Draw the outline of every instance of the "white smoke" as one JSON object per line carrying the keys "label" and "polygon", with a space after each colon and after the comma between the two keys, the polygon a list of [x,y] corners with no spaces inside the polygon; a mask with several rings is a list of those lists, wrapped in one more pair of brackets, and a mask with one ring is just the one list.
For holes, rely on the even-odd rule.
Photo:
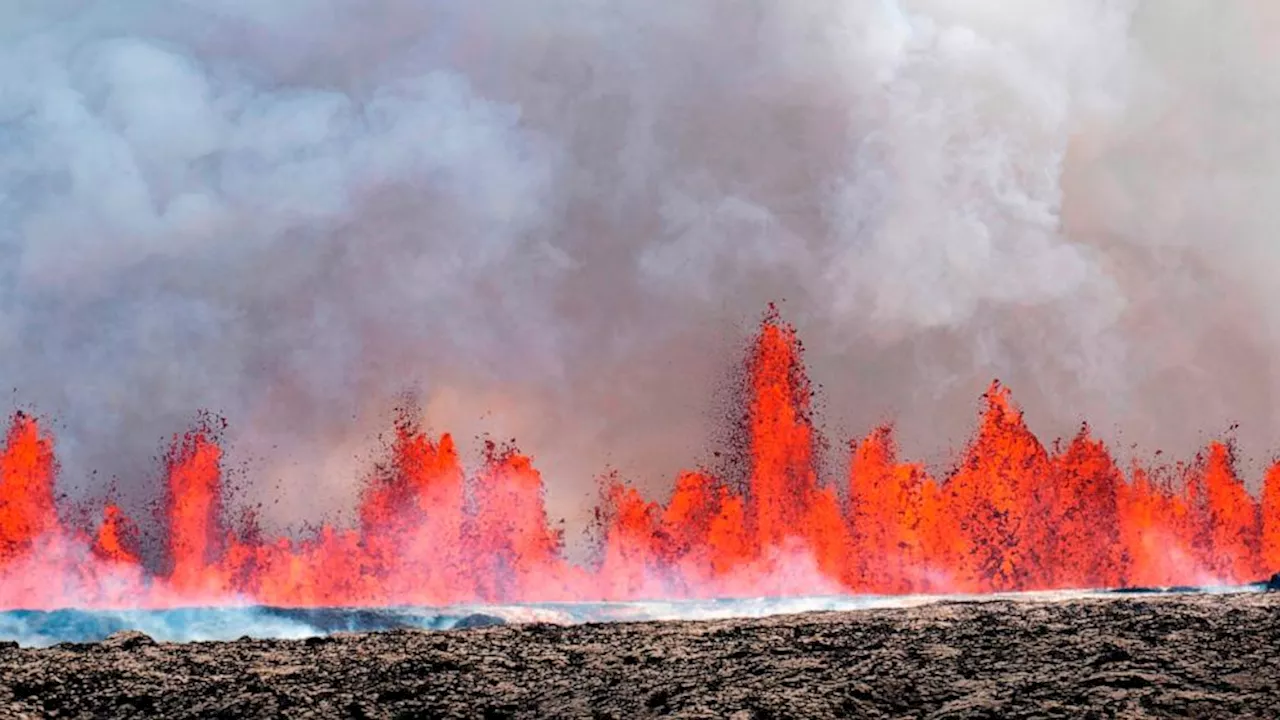
{"label": "white smoke", "polygon": [[[837,613],[912,608],[945,603],[1006,602],[1038,604],[1104,600],[1119,601],[1120,596],[1103,591],[1059,590],[1004,594],[875,596],[823,595],[692,600],[496,605],[462,605],[439,608],[406,607],[371,609],[360,608],[285,609],[256,606],[226,607],[195,607],[166,610],[102,610],[14,611],[0,612],[0,642],[14,642],[27,647],[46,647],[64,642],[100,642],[119,632],[140,632],[161,643],[232,641],[243,638],[296,640],[345,633],[400,629],[451,630],[494,624],[519,625],[542,623],[566,626],[587,623],[677,621],[696,622],[809,613]],[[1226,595],[1257,591],[1238,587],[1203,587],[1198,593]],[[715,624],[684,628],[687,633],[717,633]]]}
{"label": "white smoke", "polygon": [[995,375],[1010,384],[1038,430],[1066,433],[1087,416],[1106,438],[1188,453],[1236,420],[1248,452],[1267,453],[1276,442],[1274,354],[1280,329],[1270,274],[1277,263],[1268,199],[1278,184],[1276,12],[1264,0],[1028,0],[841,0],[650,2],[382,0],[260,3],[237,0],[86,2],[21,0],[0,10],[0,371],[16,399],[58,419],[66,483],[81,490],[114,475],[139,503],[163,439],[206,407],[230,418],[230,462],[244,464],[261,496],[280,495],[275,519],[291,522],[351,503],[359,472],[402,389],[418,388],[436,430],[516,436],[549,478],[553,514],[581,514],[594,495],[589,480],[608,463],[656,492],[684,465],[707,459],[715,386],[764,303],[777,299],[801,331],[835,431],[854,434],[887,417],[898,420],[908,455],[933,457],[965,440],[976,398]]}

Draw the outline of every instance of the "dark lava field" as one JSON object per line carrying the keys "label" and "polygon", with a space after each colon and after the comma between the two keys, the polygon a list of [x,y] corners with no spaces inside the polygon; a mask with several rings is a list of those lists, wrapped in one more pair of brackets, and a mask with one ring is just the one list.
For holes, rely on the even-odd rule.
{"label": "dark lava field", "polygon": [[1111,717],[1280,718],[1280,592],[1226,595],[1123,596],[1050,602],[1024,601],[949,602],[921,607],[699,622],[503,626],[451,631],[398,631],[286,641],[243,640],[226,643],[156,644],[145,636],[126,632],[95,644],[65,644],[46,649],[0,648],[0,717],[375,718],[741,718],[1098,718]]}

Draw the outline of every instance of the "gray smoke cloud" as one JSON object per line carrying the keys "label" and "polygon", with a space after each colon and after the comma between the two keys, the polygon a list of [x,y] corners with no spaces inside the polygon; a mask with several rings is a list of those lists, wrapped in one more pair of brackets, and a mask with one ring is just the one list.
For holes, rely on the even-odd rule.
{"label": "gray smoke cloud", "polygon": [[788,2],[321,0],[314,2],[17,0],[0,9],[0,372],[16,400],[57,418],[65,485],[89,495],[111,476],[126,489],[150,487],[156,451],[205,407],[229,418],[229,460],[254,478],[250,496],[279,498],[271,517],[289,523],[348,506],[402,390],[416,387],[430,425],[468,442],[481,431],[518,439],[548,478],[552,514],[581,519],[594,495],[593,476],[608,465],[658,495],[678,468],[705,459],[718,417],[714,393],[765,303],[776,299],[801,331],[837,442],[893,419],[908,454],[944,465],[972,429],[978,396],[994,376],[1012,386],[1034,428],[1051,438],[1089,418],[1107,440],[1186,455],[1236,421],[1245,451],[1264,457],[1276,446],[1279,318],[1272,275],[1280,264],[1271,199],[1279,188],[1280,14],[1265,0],[792,0]]}

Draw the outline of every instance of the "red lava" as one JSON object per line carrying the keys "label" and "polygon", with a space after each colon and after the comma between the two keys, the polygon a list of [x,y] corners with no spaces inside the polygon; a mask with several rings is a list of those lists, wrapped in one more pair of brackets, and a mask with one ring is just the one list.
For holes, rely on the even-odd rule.
{"label": "red lava", "polygon": [[877,593],[982,592],[1252,581],[1280,566],[1280,463],[1269,470],[1260,499],[1250,496],[1234,469],[1230,446],[1214,441],[1191,462],[1168,467],[1135,466],[1124,472],[1086,427],[1072,440],[1045,446],[1027,428],[1007,389],[995,382],[984,396],[985,413],[960,463],[947,478],[932,478],[921,465],[898,459],[891,428],[881,426],[850,446],[849,474],[837,483],[818,477],[809,385],[795,331],[769,310],[744,364],[746,481],[741,488],[702,470],[681,472],[666,503],[655,502],[613,477],[602,482],[597,561],[585,566],[569,562],[543,508],[543,480],[527,455],[491,447],[476,472],[466,473],[450,436],[430,437],[409,421],[398,422],[388,470],[370,477],[353,528],[325,525],[305,540],[266,536],[250,523],[232,526],[223,507],[223,457],[214,432],[202,426],[174,439],[167,458],[164,515],[166,562],[160,569],[143,564],[133,522],[115,505],[107,504],[95,529],[62,521],[56,504],[54,440],[31,415],[14,414],[0,456],[0,608],[157,607],[251,601],[278,606],[325,606],[783,595],[823,592]]}

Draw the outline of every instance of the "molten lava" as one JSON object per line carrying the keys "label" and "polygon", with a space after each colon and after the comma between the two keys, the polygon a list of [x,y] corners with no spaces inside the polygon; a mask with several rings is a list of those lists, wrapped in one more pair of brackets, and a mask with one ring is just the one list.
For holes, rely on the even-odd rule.
{"label": "molten lava", "polygon": [[681,472],[666,504],[647,499],[613,475],[602,480],[596,559],[584,565],[569,562],[543,508],[543,480],[529,458],[512,449],[488,448],[478,472],[466,473],[450,436],[429,437],[409,421],[398,423],[389,461],[370,477],[352,529],[325,525],[305,539],[264,536],[251,516],[229,523],[223,495],[222,453],[207,423],[175,439],[168,455],[163,503],[164,562],[144,563],[136,526],[114,503],[105,506],[95,532],[60,518],[54,488],[57,469],[52,439],[29,414],[14,415],[0,457],[0,608],[113,607],[256,602],[284,606],[417,604],[849,593],[978,592],[1067,588],[1248,582],[1280,567],[1280,463],[1267,473],[1259,500],[1244,490],[1227,444],[1213,443],[1193,462],[1169,468],[1134,467],[1127,476],[1085,426],[1072,441],[1047,448],[1028,430],[1007,389],[995,383],[987,390],[983,419],[954,473],[939,481],[920,465],[899,460],[891,429],[882,426],[852,445],[844,487],[822,480],[816,462],[817,434],[809,415],[812,398],[795,332],[771,311],[764,319],[745,366],[745,480],[740,487],[706,472]]}

